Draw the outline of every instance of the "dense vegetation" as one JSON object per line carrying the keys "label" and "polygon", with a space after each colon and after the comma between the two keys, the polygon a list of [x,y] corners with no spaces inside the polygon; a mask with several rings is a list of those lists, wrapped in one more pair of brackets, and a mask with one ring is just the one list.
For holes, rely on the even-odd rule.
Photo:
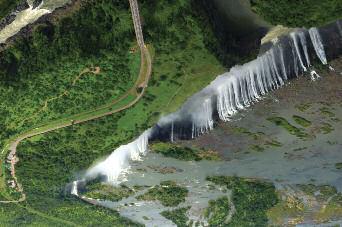
{"label": "dense vegetation", "polygon": [[70,200],[59,205],[52,212],[50,211],[42,213],[38,212],[28,207],[27,204],[1,204],[0,211],[1,226],[56,226],[60,227],[65,226],[104,226],[108,227],[115,226],[142,226],[129,220],[120,217],[117,212],[107,209],[86,204],[75,199],[70,199]]}
{"label": "dense vegetation", "polygon": [[[54,25],[48,22],[37,25],[32,36],[22,38],[1,53],[0,58],[0,121],[3,129],[0,133],[1,142],[11,136],[39,124],[94,108],[114,100],[132,86],[138,73],[140,62],[140,53],[129,53],[129,48],[134,45],[135,38],[127,2],[114,1],[110,4],[105,1],[98,1],[94,6],[93,1],[84,1],[80,10],[74,15],[61,17]],[[93,73],[94,67],[99,67],[99,73]]]}
{"label": "dense vegetation", "polygon": [[[292,135],[304,140],[308,140],[316,138],[318,134],[328,134],[335,130],[333,126],[329,123],[324,121],[317,122],[313,122],[307,119],[297,115],[292,116],[293,120],[296,124],[296,126],[283,117],[278,116],[272,117],[267,118],[267,120],[282,128]],[[319,111],[323,119],[327,120],[330,122],[338,122],[340,119],[336,118],[334,113],[329,111],[326,107],[322,113],[322,108],[320,108]],[[297,127],[297,125],[301,127]]]}
{"label": "dense vegetation", "polygon": [[275,25],[280,24],[285,25],[291,27],[308,27],[321,26],[325,24],[333,21],[342,18],[342,5],[340,0],[303,0],[299,1],[295,0],[251,0],[252,6],[255,12],[262,16],[266,20]]}
{"label": "dense vegetation", "polygon": [[[130,140],[155,122],[161,115],[175,110],[191,95],[210,82],[218,74],[225,71],[216,58],[217,41],[205,13],[186,0],[167,1],[147,0],[141,2],[145,37],[155,48],[154,70],[151,83],[143,100],[132,108],[121,113],[81,125],[77,125],[25,141],[18,149],[20,161],[17,166],[17,173],[27,195],[27,201],[23,206],[5,205],[0,208],[0,218],[5,224],[14,225],[22,224],[31,225],[52,225],[63,224],[63,220],[86,226],[134,225],[114,212],[89,206],[64,194],[64,186],[95,160],[110,153],[115,147]],[[54,23],[43,23],[36,27],[31,37],[21,39],[0,55],[1,98],[0,121],[1,127],[0,142],[28,128],[34,128],[37,124],[85,110],[114,99],[124,92],[133,83],[139,64],[139,53],[129,54],[129,48],[134,46],[134,36],[127,1],[86,0],[75,14],[63,17]],[[240,217],[235,217],[234,223],[264,223],[264,210],[274,202],[273,188],[249,182],[230,180],[238,192],[233,203],[239,204]],[[48,109],[40,114],[36,115],[46,100],[57,96],[66,90],[70,91],[69,95],[52,102]],[[101,74],[85,73],[75,86],[70,86],[75,78],[86,68],[92,68],[96,66],[101,67]],[[169,196],[164,204],[174,204]],[[238,61],[231,52],[232,64]],[[261,208],[254,214],[251,209]],[[268,206],[262,202],[269,199]],[[251,208],[246,203],[252,204]]]}
{"label": "dense vegetation", "polygon": [[[235,177],[216,176],[214,177],[208,177],[208,180],[218,185],[225,186],[232,191],[232,201],[235,205],[236,211],[228,225],[221,224],[223,226],[267,226],[268,221],[266,212],[271,208],[278,203],[278,198],[276,194],[274,185],[271,183],[254,180],[246,179]],[[216,218],[215,223],[224,223],[224,220],[217,220]],[[226,218],[226,216],[221,215],[217,213],[217,217]],[[222,202],[223,206],[225,204],[223,200]],[[219,211],[222,209],[216,209]]]}
{"label": "dense vegetation", "polygon": [[133,194],[134,194],[134,191],[130,188],[122,184],[123,185],[115,186],[103,183],[96,181],[94,182],[87,183],[85,190],[86,191],[81,194],[89,198],[103,200],[114,201],[118,201],[128,197]]}
{"label": "dense vegetation", "polygon": [[228,221],[227,218],[231,208],[230,209],[229,198],[225,196],[214,200],[210,200],[207,208],[205,214],[208,219],[208,222],[210,226],[222,226],[229,223],[229,219]]}
{"label": "dense vegetation", "polygon": [[[191,95],[203,87],[224,70],[213,54],[206,47],[205,42],[209,39],[215,39],[204,13],[192,11],[190,2],[179,0],[172,2],[159,2],[141,1],[142,14],[145,22],[144,32],[147,40],[153,44],[156,54],[154,59],[152,80],[144,98],[132,108],[117,114],[81,125],[76,125],[24,141],[17,149],[20,161],[17,165],[17,175],[27,195],[27,206],[50,216],[70,220],[80,224],[84,222],[69,216],[70,209],[81,210],[82,203],[75,202],[64,195],[64,187],[82,171],[89,167],[93,161],[110,153],[114,148],[129,141],[155,122],[161,115],[175,110]],[[7,61],[2,61],[2,82],[1,86],[2,92],[1,124],[5,125],[0,141],[25,129],[25,127],[18,127],[21,120],[42,105],[44,100],[59,93],[86,67],[99,65],[104,76],[103,84],[95,84],[97,76],[89,75],[90,84],[85,84],[92,91],[104,90],[112,83],[110,91],[119,94],[134,81],[132,69],[132,61],[129,52],[134,36],[127,1],[84,1],[80,9],[72,15],[68,15],[57,21],[57,25],[40,24],[31,37],[20,40],[0,56]],[[65,97],[48,113],[36,118],[36,122],[41,122],[46,119],[63,116],[93,105],[92,100],[99,104],[107,98],[99,99],[96,94],[92,94],[75,105],[66,105]],[[35,122],[31,121],[26,127],[35,127]],[[105,222],[106,218],[98,218],[97,223]],[[85,92],[81,91],[77,95],[85,97]],[[107,67],[100,66],[102,60]],[[13,69],[13,63],[19,70]],[[88,79],[85,74],[81,79]],[[29,67],[31,63],[35,67]],[[16,70],[15,74],[10,70]]]}
{"label": "dense vegetation", "polygon": [[189,220],[186,214],[186,212],[191,208],[187,207],[182,207],[184,208],[179,208],[172,210],[168,210],[161,212],[161,215],[170,220],[178,226],[176,227],[186,227],[190,225],[187,225],[187,223]]}
{"label": "dense vegetation", "polygon": [[20,1],[21,0],[0,0],[0,20],[2,19],[10,13],[12,12],[12,11],[17,5]]}
{"label": "dense vegetation", "polygon": [[219,160],[220,158],[216,152],[210,151],[206,151],[201,149],[191,148],[169,143],[156,143],[152,144],[151,149],[154,152],[159,153],[165,156],[165,157],[169,157],[185,161],[191,161],[210,160]]}
{"label": "dense vegetation", "polygon": [[336,163],[335,165],[336,169],[340,169],[338,170],[342,169],[342,163]]}
{"label": "dense vegetation", "polygon": [[158,185],[148,190],[146,193],[142,195],[137,197],[137,199],[142,200],[151,201],[155,201],[155,200],[159,201],[162,205],[174,207],[179,205],[180,203],[185,202],[185,199],[188,195],[188,190],[185,188],[176,184],[175,182],[171,181],[163,181]]}

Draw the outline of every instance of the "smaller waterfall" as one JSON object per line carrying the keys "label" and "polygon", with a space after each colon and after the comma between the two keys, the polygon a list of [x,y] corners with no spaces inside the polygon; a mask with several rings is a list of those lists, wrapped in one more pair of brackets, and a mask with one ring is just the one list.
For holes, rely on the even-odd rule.
{"label": "smaller waterfall", "polygon": [[[307,67],[306,67],[302,58],[302,55],[300,51],[300,46],[303,47],[306,59],[306,62],[309,62],[308,57],[306,44],[306,40],[304,36],[304,39],[300,38],[301,36],[299,35],[303,33],[299,32],[298,33],[292,32],[290,35],[292,39],[295,46],[295,49],[297,53],[297,55],[299,59],[301,66],[304,71],[307,71]],[[298,38],[300,39],[301,45],[298,42]],[[306,49],[306,53],[305,51]]]}
{"label": "smaller waterfall", "polygon": [[321,60],[322,64],[326,65],[328,64],[324,48],[321,37],[317,28],[312,28],[308,30],[315,50],[318,57]]}
{"label": "smaller waterfall", "polygon": [[150,130],[147,130],[139,137],[134,141],[126,145],[123,145],[118,148],[109,156],[103,161],[88,170],[86,174],[86,178],[95,178],[100,175],[106,176],[108,182],[118,183],[118,179],[121,173],[128,171],[130,167],[129,162],[132,161],[136,161],[141,159],[141,155],[143,155],[147,152],[148,146],[148,141],[150,133]]}
{"label": "smaller waterfall", "polygon": [[7,39],[18,33],[20,30],[29,24],[33,23],[43,15],[51,13],[51,11],[47,9],[43,9],[42,7],[44,3],[43,0],[40,5],[35,8],[34,8],[33,4],[28,3],[30,7],[20,12],[17,12],[16,15],[15,20],[0,31],[0,43],[5,43]]}
{"label": "smaller waterfall", "polygon": [[71,194],[77,196],[78,196],[78,184],[77,186],[78,182],[77,181],[73,181],[72,184]]}
{"label": "smaller waterfall", "polygon": [[213,113],[211,99],[207,99],[203,101],[202,107],[201,114],[194,116],[194,118],[192,120],[192,138],[198,137],[199,136],[203,134],[212,130],[214,126],[214,121],[212,117]]}

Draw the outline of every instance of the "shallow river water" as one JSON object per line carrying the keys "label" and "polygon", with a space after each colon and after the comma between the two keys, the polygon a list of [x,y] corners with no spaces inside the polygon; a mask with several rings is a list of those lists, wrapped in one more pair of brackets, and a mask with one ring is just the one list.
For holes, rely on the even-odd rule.
{"label": "shallow river water", "polygon": [[[231,192],[213,185],[205,179],[209,176],[218,175],[265,179],[273,182],[278,190],[285,190],[289,188],[295,188],[297,184],[331,185],[342,191],[342,171],[336,168],[335,164],[342,161],[342,144],[341,140],[342,124],[342,90],[340,85],[342,81],[342,74],[341,59],[334,65],[336,72],[321,73],[322,78],[317,81],[311,81],[308,76],[293,81],[283,89],[273,92],[247,110],[235,116],[229,123],[219,123],[213,131],[194,140],[176,142],[184,145],[193,146],[216,151],[221,155],[223,161],[182,161],[166,157],[150,152],[144,157],[142,161],[133,163],[129,172],[120,178],[128,186],[132,187],[138,185],[151,187],[165,180],[172,180],[185,187],[189,190],[189,195],[184,202],[177,207],[192,206],[187,214],[190,219],[207,224],[203,214],[209,200],[216,199],[223,196],[230,196]],[[118,202],[99,202],[104,206],[117,210],[124,216],[149,226],[174,226],[174,224],[160,215],[163,210],[170,210],[158,202],[138,201],[135,196],[145,193],[146,189],[131,197]],[[284,128],[276,125],[267,119],[271,117],[281,117],[287,120],[290,124],[303,130],[308,135],[303,139],[291,134]],[[295,122],[293,116],[299,116],[311,122],[310,126],[304,127]],[[312,221],[309,217],[301,226],[312,226]],[[280,145],[270,146],[268,141],[277,141]],[[246,132],[236,131],[237,128],[244,128]],[[323,127],[329,125],[328,129]],[[255,136],[257,132],[259,136]]]}

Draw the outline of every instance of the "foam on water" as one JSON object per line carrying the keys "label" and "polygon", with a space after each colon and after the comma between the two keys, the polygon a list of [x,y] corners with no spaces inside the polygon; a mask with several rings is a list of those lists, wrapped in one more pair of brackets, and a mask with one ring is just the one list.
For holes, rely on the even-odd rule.
{"label": "foam on water", "polygon": [[151,130],[146,130],[140,137],[134,141],[126,145],[123,145],[118,148],[108,157],[104,160],[88,170],[86,174],[86,178],[94,178],[100,175],[103,175],[107,177],[107,182],[118,183],[118,179],[121,173],[128,171],[130,167],[129,162],[132,161],[137,161],[141,159],[141,155],[143,155],[147,152],[148,144],[148,138]]}

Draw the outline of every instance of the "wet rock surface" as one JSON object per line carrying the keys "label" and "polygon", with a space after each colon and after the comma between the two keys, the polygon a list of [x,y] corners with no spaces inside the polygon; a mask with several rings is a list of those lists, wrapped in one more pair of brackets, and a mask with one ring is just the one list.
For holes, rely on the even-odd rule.
{"label": "wet rock surface", "polygon": [[41,5],[43,1],[44,0],[34,0],[33,4],[32,5],[33,9],[34,9]]}

